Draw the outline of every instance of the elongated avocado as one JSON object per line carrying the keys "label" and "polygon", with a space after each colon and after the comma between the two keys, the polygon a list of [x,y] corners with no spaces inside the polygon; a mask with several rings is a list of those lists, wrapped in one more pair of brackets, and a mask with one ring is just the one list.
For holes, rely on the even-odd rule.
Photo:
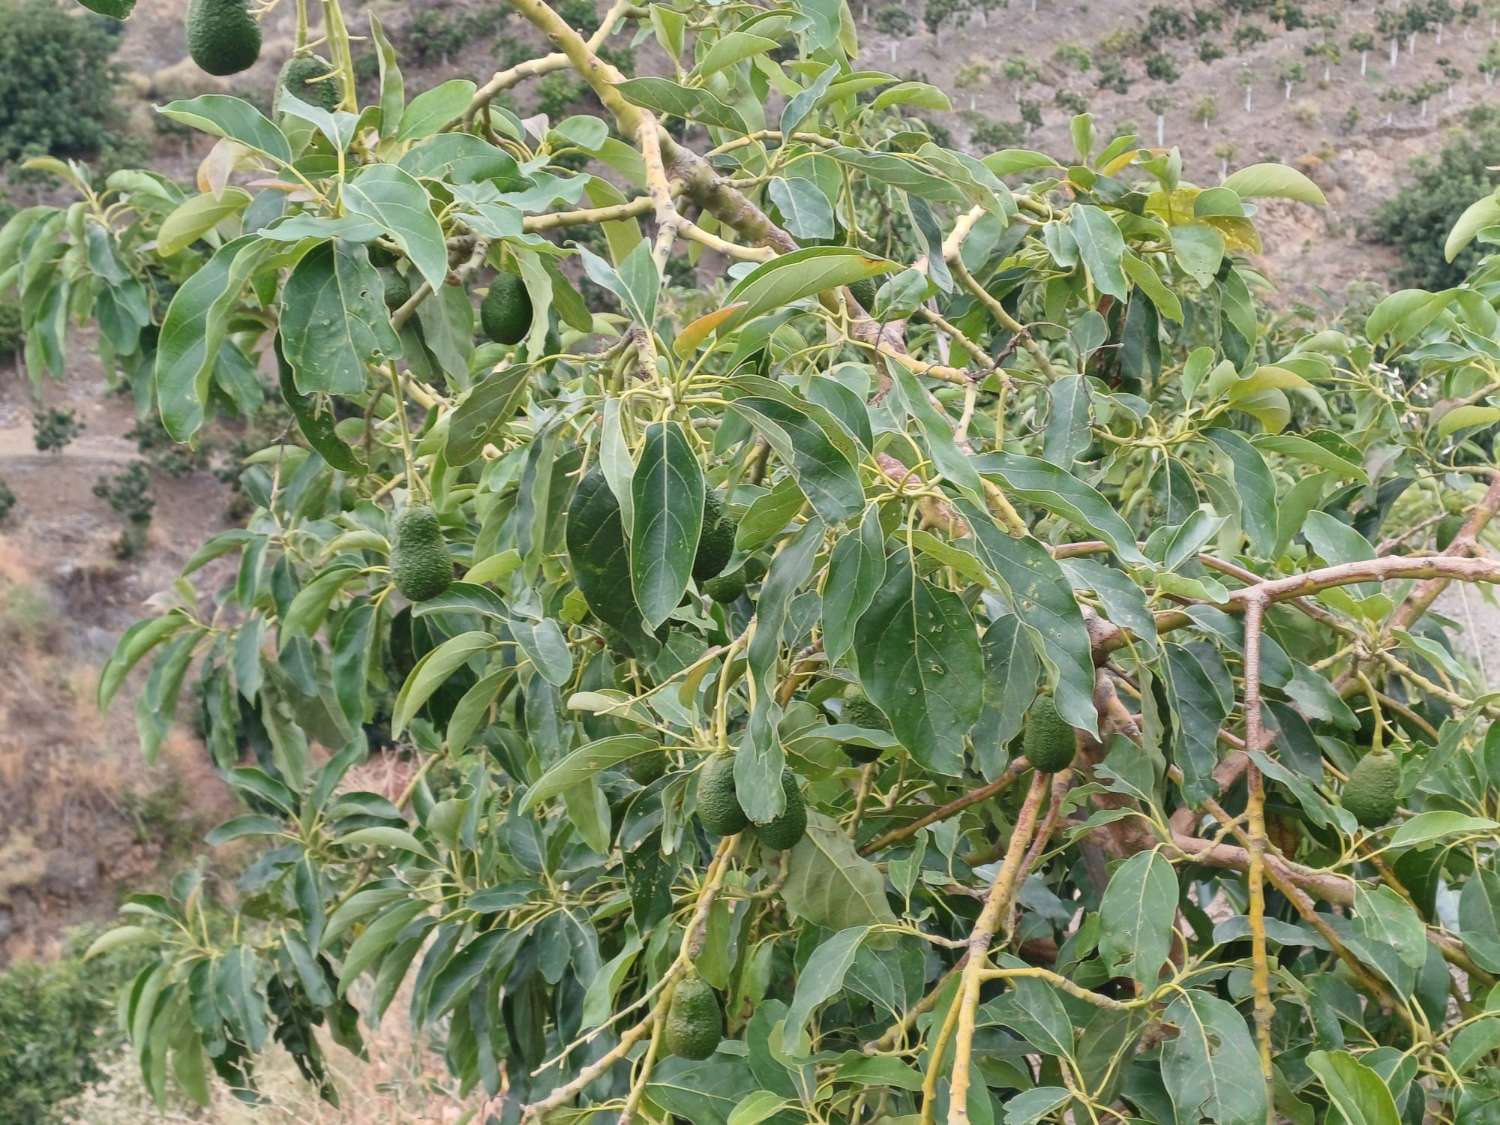
{"label": "elongated avocado", "polygon": [[720,836],[732,835],[743,830],[749,822],[737,798],[734,780],[734,755],[727,754],[715,754],[702,768],[699,778],[697,800],[697,815],[704,828]]}
{"label": "elongated avocado", "polygon": [[520,275],[502,272],[495,277],[480,307],[480,321],[484,334],[494,342],[510,345],[520,342],[530,329],[533,312],[531,299]]}
{"label": "elongated avocado", "polygon": [[708,579],[703,584],[703,592],[714,601],[725,604],[735,601],[745,592],[746,584],[744,572],[740,569],[733,572]]}
{"label": "elongated avocado", "polygon": [[1366,755],[1356,764],[1342,790],[1342,804],[1364,828],[1375,828],[1387,823],[1395,816],[1400,775],[1399,761],[1391,751],[1383,748]]}
{"label": "elongated avocado", "polygon": [[258,23],[249,13],[245,0],[190,0],[186,20],[186,28],[189,53],[196,65],[209,74],[225,76],[246,70],[257,61],[261,46],[261,31]]}
{"label": "elongated avocado", "polygon": [[409,280],[392,266],[379,268],[383,284],[384,303],[389,310],[393,311],[405,304],[412,294]]}
{"label": "elongated avocado", "polygon": [[714,1054],[722,1037],[723,1015],[719,1000],[713,988],[693,971],[677,982],[668,1008],[663,1033],[663,1045],[669,1054],[692,1060],[703,1060]]}
{"label": "elongated avocado", "polygon": [[784,768],[781,777],[785,798],[785,808],[782,814],[766,824],[753,826],[753,831],[758,840],[767,847],[783,850],[793,847],[806,833],[807,819],[805,803],[797,785],[795,774],[789,769]]}
{"label": "elongated avocado", "polygon": [[398,588],[410,601],[419,602],[430,599],[444,592],[452,582],[452,560],[435,513],[431,508],[424,505],[409,508],[398,518],[391,558],[391,568]]}
{"label": "elongated avocado", "polygon": [[736,530],[734,524],[725,518],[722,503],[717,494],[710,490],[705,492],[702,529],[692,570],[694,580],[702,583],[721,574],[733,553]]}
{"label": "elongated avocado", "polygon": [[1042,698],[1035,703],[1026,717],[1023,739],[1023,753],[1034,768],[1043,773],[1056,773],[1070,766],[1076,752],[1076,736],[1073,728],[1063,720],[1050,698]]}

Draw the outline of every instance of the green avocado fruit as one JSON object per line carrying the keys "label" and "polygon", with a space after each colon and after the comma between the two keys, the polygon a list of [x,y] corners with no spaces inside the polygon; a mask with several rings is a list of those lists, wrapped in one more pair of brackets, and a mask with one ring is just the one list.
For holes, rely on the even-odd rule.
{"label": "green avocado fruit", "polygon": [[874,278],[863,278],[849,285],[851,293],[862,308],[868,313],[872,312],[878,290]]}
{"label": "green avocado fruit", "polygon": [[1342,789],[1342,804],[1363,828],[1375,828],[1386,824],[1394,817],[1398,803],[1397,794],[1401,771],[1399,761],[1391,751],[1383,748],[1366,754],[1356,765]]}
{"label": "green avocado fruit", "polygon": [[1463,526],[1465,521],[1462,515],[1450,514],[1445,516],[1437,523],[1435,531],[1436,545],[1439,550],[1446,550],[1456,537]]}
{"label": "green avocado fruit", "polygon": [[307,104],[330,111],[337,109],[341,99],[340,84],[337,78],[327,78],[332,68],[326,60],[312,55],[299,55],[289,59],[283,67],[279,80],[279,86]]}
{"label": "green avocado fruit", "polygon": [[388,310],[393,311],[399,308],[409,300],[411,295],[411,288],[409,280],[394,268],[388,266],[379,269],[384,289],[384,302]]}
{"label": "green avocado fruit", "polygon": [[212,75],[225,76],[246,70],[257,61],[261,47],[261,29],[249,12],[245,0],[190,0],[186,20],[187,41],[190,56],[199,68]]}
{"label": "green avocado fruit", "polygon": [[723,1015],[717,995],[711,986],[695,973],[690,972],[677,982],[668,1008],[663,1029],[663,1045],[669,1054],[692,1060],[703,1060],[714,1054],[722,1037]]}
{"label": "green avocado fruit", "polygon": [[734,755],[729,753],[720,753],[713,756],[702,768],[699,776],[697,798],[697,814],[700,822],[709,832],[722,836],[733,835],[745,829],[749,822],[737,798],[734,779]]}
{"label": "green avocado fruit", "polygon": [[731,603],[740,597],[746,589],[746,584],[743,570],[738,570],[729,574],[708,579],[703,585],[703,592],[714,601],[723,604]]}
{"label": "green avocado fruit", "polygon": [[[892,726],[884,713],[861,692],[848,697],[843,701],[842,719],[844,723],[869,730],[890,731]],[[846,742],[842,747],[845,754],[853,761],[864,764],[877,760],[882,752],[879,748],[864,746]]]}
{"label": "green avocado fruit", "polygon": [[1023,739],[1023,753],[1034,768],[1043,773],[1056,773],[1068,767],[1076,754],[1076,738],[1074,730],[1060,715],[1050,698],[1042,698],[1035,703],[1026,717]]}
{"label": "green avocado fruit", "polygon": [[531,299],[520,275],[501,272],[493,281],[481,305],[480,312],[481,327],[486,337],[497,343],[513,345],[525,338],[531,326],[533,311]]}
{"label": "green avocado fruit", "polygon": [[632,780],[644,787],[661,777],[666,772],[667,756],[661,752],[654,752],[630,758],[625,764],[625,771]]}
{"label": "green avocado fruit", "polygon": [[804,835],[807,825],[806,807],[796,781],[796,776],[790,769],[784,768],[781,777],[785,798],[784,812],[766,824],[753,826],[753,833],[764,846],[779,850],[791,849]]}
{"label": "green avocado fruit", "polygon": [[705,492],[702,529],[692,569],[693,578],[700,583],[721,574],[733,554],[736,530],[734,525],[725,517],[722,502],[716,493],[710,490]]}
{"label": "green avocado fruit", "polygon": [[452,560],[435,513],[429,506],[419,505],[408,509],[397,519],[394,543],[391,555],[391,568],[398,588],[412,603],[428,600],[444,592],[452,581]]}

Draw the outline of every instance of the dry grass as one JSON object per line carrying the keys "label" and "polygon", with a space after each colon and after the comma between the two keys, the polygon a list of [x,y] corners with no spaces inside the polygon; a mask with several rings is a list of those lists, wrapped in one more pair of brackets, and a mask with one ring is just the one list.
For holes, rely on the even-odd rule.
{"label": "dry grass", "polygon": [[257,1080],[266,1104],[256,1107],[240,1102],[221,1085],[214,1086],[212,1104],[200,1108],[179,1098],[163,1109],[154,1105],[142,1086],[134,1058],[126,1048],[105,1066],[106,1079],[60,1107],[59,1120],[78,1125],[149,1125],[160,1122],[188,1122],[213,1125],[456,1125],[480,1104],[479,1098],[459,1099],[452,1091],[444,1064],[406,1019],[407,995],[402,991],[378,1029],[363,1027],[370,1061],[362,1061],[322,1036],[322,1043],[342,1104],[336,1108],[319,1099],[313,1087],[300,1077],[291,1059],[280,1047],[272,1046],[258,1060]]}

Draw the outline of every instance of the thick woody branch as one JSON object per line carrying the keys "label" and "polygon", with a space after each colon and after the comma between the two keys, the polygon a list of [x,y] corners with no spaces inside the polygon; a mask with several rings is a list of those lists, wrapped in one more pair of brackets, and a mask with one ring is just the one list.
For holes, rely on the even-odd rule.
{"label": "thick woody branch", "polygon": [[859,854],[868,856],[913,836],[923,828],[945,820],[1004,791],[1028,768],[1029,764],[1024,757],[1018,757],[1010,762],[1000,776],[987,784],[933,809],[910,823],[884,833],[859,848]]}
{"label": "thick woody branch", "polygon": [[[1253,761],[1247,767],[1248,792],[1247,813],[1249,828],[1248,910],[1252,943],[1252,978],[1254,994],[1254,1012],[1262,1076],[1268,1087],[1273,1081],[1271,1025],[1275,1010],[1270,994],[1269,958],[1265,919],[1266,904],[1264,891],[1266,840],[1264,779]],[[1252,598],[1246,603],[1244,653],[1244,683],[1245,741],[1248,746],[1260,746],[1264,740],[1260,693],[1260,653],[1261,629],[1265,603],[1264,598]]]}

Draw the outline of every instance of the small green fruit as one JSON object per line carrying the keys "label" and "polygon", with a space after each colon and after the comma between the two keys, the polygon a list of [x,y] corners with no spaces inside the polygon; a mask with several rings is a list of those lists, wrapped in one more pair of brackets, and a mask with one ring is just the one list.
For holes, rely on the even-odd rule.
{"label": "small green fruit", "polygon": [[410,281],[393,267],[384,267],[379,270],[384,289],[384,302],[388,310],[394,311],[410,300],[411,290]]}
{"label": "small green fruit", "polygon": [[[846,698],[843,703],[842,719],[845,724],[856,726],[869,730],[890,731],[892,726],[884,713],[861,692]],[[864,764],[877,760],[881,755],[881,749],[846,742],[842,748],[847,756],[853,761]]]}
{"label": "small green fruit", "polygon": [[632,780],[644,787],[661,777],[666,772],[667,755],[659,751],[630,758],[625,764],[625,771]]}
{"label": "small green fruit", "polygon": [[717,995],[713,989],[695,973],[691,972],[678,981],[669,1004],[663,1029],[663,1045],[669,1054],[692,1060],[703,1060],[714,1054],[722,1037],[723,1015]]}
{"label": "small green fruit", "polygon": [[258,23],[249,13],[245,0],[190,0],[186,20],[186,28],[189,53],[196,65],[209,74],[225,76],[246,70],[257,61],[261,46],[261,31]]}
{"label": "small green fruit", "polygon": [[397,521],[391,560],[391,567],[397,587],[411,602],[428,600],[444,592],[452,582],[452,560],[435,513],[430,507],[422,505],[409,508]]}
{"label": "small green fruit", "polygon": [[793,847],[805,834],[807,823],[806,807],[796,781],[795,773],[784,767],[781,779],[785,797],[785,807],[783,813],[765,825],[753,825],[753,831],[759,841],[766,846],[778,850],[784,850]]}
{"label": "small green fruit", "polygon": [[533,313],[531,298],[520,276],[509,273],[499,273],[493,281],[481,305],[480,319],[483,332],[491,341],[512,346],[524,339],[530,329]]}
{"label": "small green fruit", "polygon": [[1061,717],[1051,699],[1043,697],[1035,703],[1026,718],[1023,739],[1023,753],[1034,768],[1043,773],[1055,773],[1067,768],[1072,762],[1076,752],[1076,736],[1073,728]]}
{"label": "small green fruit", "polygon": [[736,600],[744,593],[746,586],[743,570],[738,570],[732,573],[708,579],[703,585],[703,592],[713,600],[722,604],[727,604]]}
{"label": "small green fruit", "polygon": [[734,779],[734,755],[722,752],[713,756],[702,768],[699,776],[697,798],[697,817],[707,831],[722,836],[733,835],[745,829],[749,822],[737,798]]}
{"label": "small green fruit", "polygon": [[1399,761],[1391,751],[1383,748],[1366,755],[1356,764],[1342,790],[1342,804],[1355,818],[1360,825],[1366,828],[1375,828],[1388,823],[1394,816],[1398,805],[1397,794],[1401,774]]}
{"label": "small green fruit", "polygon": [[1437,523],[1435,533],[1436,545],[1439,550],[1446,550],[1462,528],[1465,522],[1463,515],[1451,514],[1444,517]]}
{"label": "small green fruit", "polygon": [[702,528],[692,571],[694,579],[701,583],[720,574],[733,554],[736,530],[734,525],[725,518],[722,504],[716,492],[705,491]]}
{"label": "small green fruit", "polygon": [[328,78],[332,67],[326,60],[312,55],[298,55],[289,59],[282,69],[279,81],[279,86],[307,104],[330,111],[336,110],[342,99],[338,77]]}
{"label": "small green fruit", "polygon": [[878,290],[873,278],[863,278],[850,285],[850,290],[855,299],[866,312],[872,312]]}

